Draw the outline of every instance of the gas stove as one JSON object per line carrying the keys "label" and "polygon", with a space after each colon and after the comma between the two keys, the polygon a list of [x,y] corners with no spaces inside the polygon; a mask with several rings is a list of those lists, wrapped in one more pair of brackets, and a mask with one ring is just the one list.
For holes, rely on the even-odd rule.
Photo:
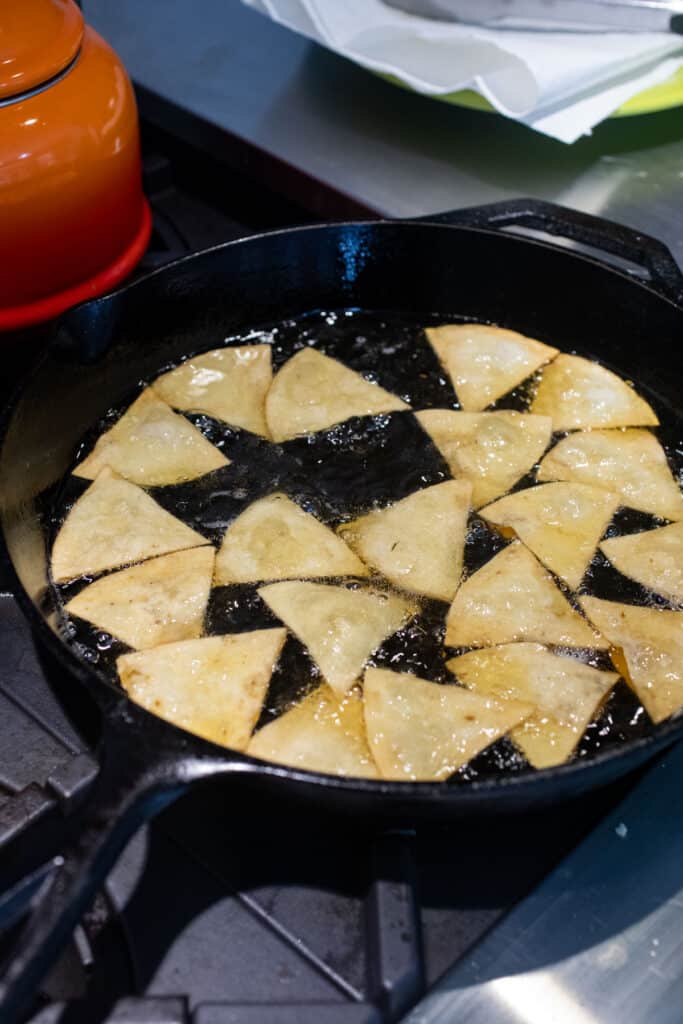
{"label": "gas stove", "polygon": [[[469,983],[483,983],[470,950],[490,948],[537,894],[568,870],[578,843],[592,841],[622,799],[633,799],[655,768],[642,781],[632,778],[579,802],[510,821],[460,822],[413,832],[376,832],[352,823],[281,809],[276,803],[246,804],[224,784],[189,793],[135,836],[75,934],[72,943],[37,995],[30,1024],[384,1024],[401,1019],[431,991],[414,1020],[456,1021],[443,999],[461,973],[470,971]],[[0,753],[0,891],[48,859],[78,829],[83,799],[96,774],[97,719],[85,696],[37,648],[5,580],[0,576],[0,709],[3,725]],[[269,228],[312,220],[310,212],[251,182],[157,128],[143,126],[145,185],[154,213],[154,234],[138,274],[198,249]],[[50,331],[38,329],[3,342],[4,400]],[[508,1020],[502,1016],[476,1017],[464,1003],[461,1020]],[[561,1024],[590,1018],[557,1016]]]}

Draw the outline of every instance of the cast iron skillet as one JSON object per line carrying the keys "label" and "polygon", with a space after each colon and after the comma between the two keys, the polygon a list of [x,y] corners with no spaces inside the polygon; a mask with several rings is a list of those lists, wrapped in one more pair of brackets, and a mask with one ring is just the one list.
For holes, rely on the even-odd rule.
{"label": "cast iron skillet", "polygon": [[[5,1024],[17,1020],[132,832],[191,785],[213,776],[237,777],[259,797],[273,791],[281,798],[324,805],[340,812],[405,822],[431,817],[519,811],[584,793],[630,771],[683,734],[683,719],[662,724],[648,736],[585,760],[530,775],[508,775],[457,786],[336,778],[267,764],[201,740],[145,712],[83,662],[58,636],[43,601],[46,588],[46,525],[41,516],[41,496],[65,474],[80,436],[109,408],[122,400],[140,380],[153,377],[161,366],[188,353],[215,347],[216,340],[259,323],[278,321],[312,310],[356,307],[409,313],[427,310],[488,320],[546,339],[569,351],[579,344],[658,394],[663,403],[675,408],[683,391],[680,339],[683,335],[683,279],[668,251],[660,243],[608,222],[534,200],[519,200],[411,221],[326,225],[281,231],[230,243],[180,261],[114,293],[73,310],[64,317],[6,416],[0,454],[0,514],[6,553],[13,571],[17,596],[40,641],[97,700],[103,720],[99,776],[92,793],[89,824],[45,881],[3,976],[0,1017]],[[538,229],[616,256],[640,267],[641,279],[574,250],[506,230],[512,226]]]}

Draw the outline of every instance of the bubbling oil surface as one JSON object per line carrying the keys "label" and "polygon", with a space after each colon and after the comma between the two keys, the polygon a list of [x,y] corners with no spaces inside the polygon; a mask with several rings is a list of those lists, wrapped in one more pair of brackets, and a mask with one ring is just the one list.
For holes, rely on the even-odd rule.
{"label": "bubbling oil surface", "polygon": [[[252,502],[275,491],[282,491],[328,526],[335,527],[374,508],[386,506],[418,490],[452,478],[447,464],[410,411],[355,418],[320,432],[276,444],[202,414],[186,414],[188,419],[231,460],[230,465],[187,483],[149,489],[162,506],[218,546],[227,527]],[[313,346],[402,398],[416,411],[429,408],[459,409],[456,395],[426,339],[422,328],[444,322],[442,317],[342,310],[318,312],[230,337],[225,345],[271,344],[274,370],[303,347]],[[458,652],[443,646],[446,603],[422,599],[419,614],[380,646],[368,664],[408,672],[445,685],[456,684],[444,662]],[[605,749],[648,734],[654,726],[630,688],[621,680],[610,694],[598,718],[590,724],[574,755],[586,759]],[[116,680],[116,658],[128,649],[125,644],[85,622],[65,615],[64,604],[93,579],[84,577],[64,586],[52,585],[52,599],[61,611],[62,635],[82,659],[110,680]],[[280,623],[257,594],[258,584],[214,587],[208,605],[204,632],[213,635],[270,627]],[[321,673],[297,638],[289,634],[266,698],[260,724],[270,721],[321,683]],[[667,608],[667,602],[619,574],[598,551],[587,572],[579,592],[628,603]],[[452,777],[451,785],[505,773],[534,771],[508,738],[495,743]],[[465,552],[465,576],[469,576],[509,543],[475,514],[471,514]],[[683,469],[683,421],[655,396],[643,389],[643,395],[657,411],[662,425],[657,432],[679,480]],[[90,481],[67,475],[49,511],[52,537]],[[655,517],[621,508],[607,530],[608,537],[663,525]],[[122,406],[110,410],[82,441],[74,462],[80,461],[136,397],[144,380]],[[526,410],[534,383],[530,379],[498,401],[494,408]],[[559,651],[601,668],[613,668],[607,655],[590,651]],[[534,483],[533,471],[516,483],[516,491]],[[352,587],[368,584],[346,579],[324,581]],[[371,577],[373,587],[388,587],[382,579]],[[576,598],[562,587],[576,608]]]}

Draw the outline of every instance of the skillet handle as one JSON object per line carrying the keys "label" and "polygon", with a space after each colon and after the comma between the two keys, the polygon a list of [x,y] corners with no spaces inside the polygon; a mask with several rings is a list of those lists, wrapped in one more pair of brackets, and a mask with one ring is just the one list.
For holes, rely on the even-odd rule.
{"label": "skillet handle", "polygon": [[542,200],[521,198],[415,218],[418,222],[501,230],[514,226],[525,227],[574,241],[628,261],[648,271],[651,286],[665,297],[683,306],[683,275],[669,249],[660,241],[626,226],[592,215]]}
{"label": "skillet handle", "polygon": [[204,777],[237,769],[237,763],[209,755],[205,758],[187,755],[182,734],[169,734],[168,726],[121,699],[107,711],[100,761],[101,767],[88,801],[85,821],[77,838],[63,854],[0,899],[0,918],[6,927],[17,921],[30,898],[27,918],[0,972],[0,1021],[4,1024],[17,1024],[29,1009],[44,977],[53,964],[125,846],[137,829],[182,794],[192,783]]}

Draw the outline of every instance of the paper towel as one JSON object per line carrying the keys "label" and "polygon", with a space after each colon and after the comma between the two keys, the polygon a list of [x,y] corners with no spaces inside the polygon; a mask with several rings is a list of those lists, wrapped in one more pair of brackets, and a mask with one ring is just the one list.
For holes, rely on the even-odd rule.
{"label": "paper towel", "polygon": [[683,38],[669,33],[601,33],[494,30],[415,17],[389,7],[380,0],[242,0],[251,7],[370,70],[393,75],[414,90],[432,96],[469,88],[478,91],[502,114],[568,144],[585,134],[632,96],[669,78],[683,63]]}

